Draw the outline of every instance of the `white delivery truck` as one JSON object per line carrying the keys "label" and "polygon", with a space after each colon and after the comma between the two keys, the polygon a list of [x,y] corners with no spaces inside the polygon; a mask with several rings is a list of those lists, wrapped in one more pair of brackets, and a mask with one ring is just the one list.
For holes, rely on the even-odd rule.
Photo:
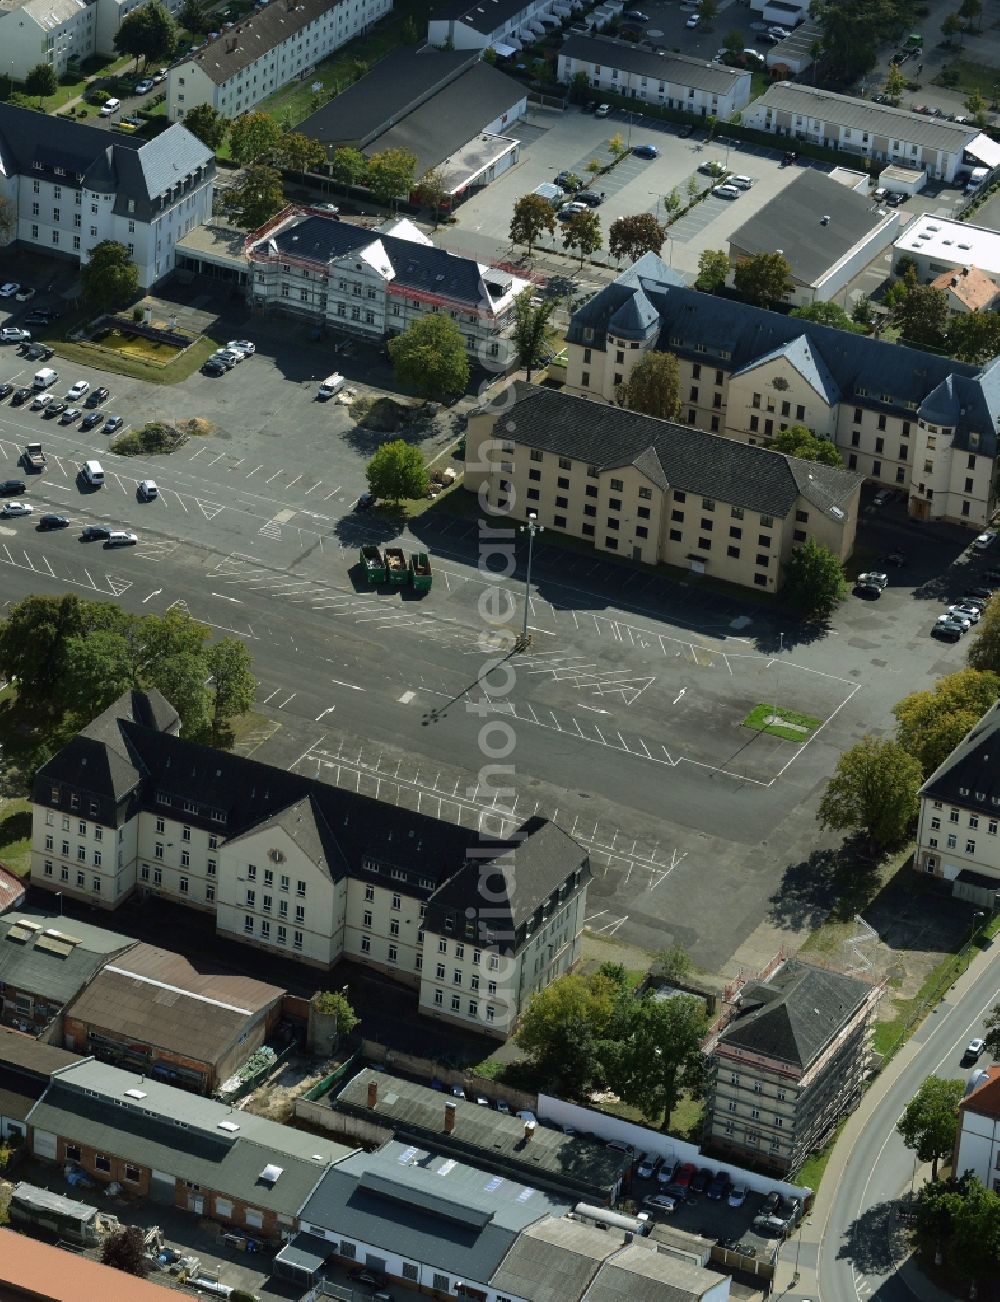
{"label": "white delivery truck", "polygon": [[84,462],[81,470],[82,477],[89,486],[97,488],[103,486],[105,479],[105,475],[101,464],[95,460],[89,460]]}
{"label": "white delivery truck", "polygon": [[318,398],[323,401],[328,400],[342,391],[345,385],[345,378],[339,373],[335,372],[329,376],[320,384],[318,392]]}
{"label": "white delivery truck", "polygon": [[42,391],[49,388],[56,383],[59,377],[57,372],[51,368],[45,367],[35,373],[33,380],[33,388],[37,391]]}

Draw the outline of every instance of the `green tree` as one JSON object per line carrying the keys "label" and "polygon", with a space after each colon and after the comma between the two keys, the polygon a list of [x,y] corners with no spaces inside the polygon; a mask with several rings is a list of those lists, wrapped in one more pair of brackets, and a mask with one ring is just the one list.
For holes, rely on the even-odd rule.
{"label": "green tree", "polygon": [[950,1265],[960,1277],[977,1284],[995,1283],[1000,1276],[1000,1197],[991,1190],[985,1189],[977,1179],[968,1181],[964,1197],[955,1218],[947,1255]]}
{"label": "green tree", "polygon": [[211,20],[205,0],[185,0],[178,12],[177,17],[179,24],[189,32],[199,34],[210,30]]}
{"label": "green tree", "polygon": [[988,102],[977,88],[965,99],[965,108],[977,126],[982,129],[989,125]]}
{"label": "green tree", "polygon": [[289,132],[281,137],[277,150],[277,160],[280,165],[290,171],[297,172],[305,176],[309,171],[316,172],[326,163],[326,152],[322,144],[299,132]]}
{"label": "green tree", "polygon": [[822,826],[844,831],[864,832],[873,853],[902,842],[916,814],[918,804],[917,793],[923,777],[919,762],[896,741],[879,739],[869,735],[841,755],[834,774],[829,780],[816,815]]}
{"label": "green tree", "polygon": [[747,302],[763,305],[782,301],[793,288],[790,265],[780,252],[758,254],[741,260],[735,266],[733,274],[734,286],[738,294]]}
{"label": "green tree", "polygon": [[711,28],[718,13],[718,0],[703,0],[699,10],[702,21],[707,27]]}
{"label": "green tree", "polygon": [[89,307],[99,312],[110,312],[123,307],[136,298],[139,287],[138,270],[124,245],[116,241],[104,240],[93,247],[88,262],[81,265],[80,274],[84,297]]}
{"label": "green tree", "polygon": [[83,604],[73,593],[59,597],[29,596],[9,607],[6,618],[0,624],[0,674],[17,685],[19,691],[32,700],[39,711],[61,712],[67,704],[64,694],[65,650],[67,639],[78,634],[84,625]]}
{"label": "green tree", "polygon": [[317,1013],[325,1017],[334,1017],[336,1021],[331,1051],[335,1051],[341,1037],[349,1035],[360,1023],[360,1018],[344,993],[339,991],[317,991],[311,999]]}
{"label": "green tree", "polygon": [[946,16],[941,25],[940,30],[945,36],[949,45],[953,36],[958,35],[960,45],[963,28],[962,21],[956,12]]}
{"label": "green tree", "polygon": [[697,997],[684,995],[664,1000],[657,999],[652,992],[639,1000],[626,990],[619,995],[607,1034],[600,1044],[599,1051],[608,1085],[626,1105],[639,1107],[648,1121],[660,1121],[662,1130],[668,1129],[671,1116],[685,1090],[700,1093],[704,1079],[704,1060],[701,1048],[708,1029],[704,1002]]}
{"label": "green tree", "polygon": [[697,175],[693,174],[689,177],[686,187],[690,202],[696,200],[703,192],[705,188]]}
{"label": "green tree", "polygon": [[816,301],[808,305],[794,309],[788,314],[792,317],[855,333],[863,333],[863,327],[859,327],[841,307],[829,301]]}
{"label": "green tree", "polygon": [[251,111],[238,116],[230,125],[230,152],[234,161],[242,167],[254,163],[278,149],[281,138],[280,129],[273,119],[263,112]]}
{"label": "green tree", "polygon": [[927,285],[915,285],[909,291],[895,314],[902,335],[908,343],[939,348],[944,346],[949,323],[949,312],[947,296],[943,290]]}
{"label": "green tree", "polygon": [[665,983],[676,985],[688,978],[692,966],[690,957],[682,945],[676,943],[655,954],[651,970],[653,974]]}
{"label": "green tree", "polygon": [[996,1060],[1000,1060],[1000,1003],[993,1006],[986,1018],[984,1024],[986,1029],[985,1040],[986,1051]]}
{"label": "green tree", "polygon": [[417,156],[412,152],[398,148],[391,148],[369,156],[366,183],[377,201],[385,206],[394,205],[398,199],[407,197],[414,187]]}
{"label": "green tree", "polygon": [[982,5],[982,0],[962,0],[958,13],[961,18],[967,22],[970,26],[974,20],[979,20],[979,30],[982,30],[981,18],[983,6]]}
{"label": "green tree", "polygon": [[58,80],[54,69],[49,63],[39,63],[30,69],[25,78],[24,85],[25,93],[30,96],[38,98],[40,108],[42,99],[46,96],[54,94],[58,88]]}
{"label": "green tree", "polygon": [[866,331],[873,326],[876,314],[867,295],[862,295],[858,300],[851,314],[852,321]]}
{"label": "green tree", "polygon": [[390,340],[388,347],[396,378],[405,387],[425,397],[440,398],[464,392],[468,384],[470,371],[465,341],[456,323],[450,316],[434,313],[412,322],[404,332]]}
{"label": "green tree", "polygon": [[900,99],[906,87],[906,80],[899,65],[895,62],[891,62],[885,79],[884,88],[886,94],[895,102]]}
{"label": "green tree", "polygon": [[556,306],[556,300],[552,298],[542,300],[537,306],[532,303],[533,291],[529,286],[515,298],[513,340],[517,355],[519,367],[526,371],[526,379],[530,384],[532,370],[542,364],[549,323]]}
{"label": "green tree", "polygon": [[516,1036],[516,1043],[527,1053],[538,1076],[557,1094],[580,1101],[589,1089],[604,1081],[598,1045],[611,1021],[620,989],[616,981],[601,972],[589,977],[572,973],[559,978],[532,996]]}
{"label": "green tree", "polygon": [[663,199],[664,207],[669,222],[672,221],[679,212],[683,204],[681,196],[676,187]]}
{"label": "green tree", "polygon": [[967,660],[970,667],[974,669],[1000,673],[1000,602],[993,598],[988,603],[972,635],[967,654]]}
{"label": "green tree", "polygon": [[206,102],[192,107],[185,116],[182,125],[213,151],[217,151],[221,146],[229,126],[228,120],[217,110]]}
{"label": "green tree", "polygon": [[543,233],[554,234],[556,222],[555,214],[550,203],[539,194],[529,193],[517,200],[514,206],[509,233],[511,243],[524,245],[530,258],[534,245]]}
{"label": "green tree", "polygon": [[1000,700],[1000,673],[967,668],[938,679],[932,689],[915,692],[901,699],[892,709],[897,722],[896,738],[906,751],[917,759],[925,777],[929,776],[945,759],[980,718]]}
{"label": "green tree", "polygon": [[177,24],[170,13],[159,0],[149,0],[124,16],[113,41],[116,52],[141,60],[144,67],[152,60],[168,60],[176,49],[178,38]]}
{"label": "green tree", "polygon": [[875,65],[879,46],[898,32],[906,20],[900,13],[894,0],[837,0],[836,3],[813,4],[812,15],[820,25],[824,74],[833,81],[846,84],[855,81]]}
{"label": "green tree", "polygon": [[964,1201],[962,1194],[952,1181],[924,1183],[918,1194],[914,1227],[914,1237],[921,1252],[932,1258],[939,1253],[943,1254],[950,1240]]}
{"label": "green tree", "polygon": [[429,479],[424,456],[419,448],[400,439],[382,444],[374,454],[366,469],[366,476],[369,488],[374,497],[389,500],[396,506],[404,499],[416,499],[426,497]]}
{"label": "green tree", "polygon": [[446,207],[450,200],[451,192],[442,171],[438,168],[434,168],[426,172],[420,180],[417,189],[418,200],[434,213],[435,227],[439,224],[441,211]]}
{"label": "green tree", "polygon": [[614,259],[627,258],[634,263],[646,252],[660,253],[665,237],[664,228],[650,212],[635,215],[624,216],[613,222],[609,230],[608,249]]}
{"label": "green tree", "polygon": [[101,1262],[105,1265],[139,1278],[146,1278],[148,1270],[145,1258],[144,1232],[136,1226],[127,1226],[105,1238],[102,1244],[101,1255]]}
{"label": "green tree", "polygon": [[630,373],[627,381],[616,394],[620,405],[630,410],[665,420],[676,420],[680,411],[680,379],[677,358],[673,353],[650,350],[646,352]]}
{"label": "green tree", "polygon": [[846,581],[841,560],[827,547],[810,538],[803,545],[793,550],[785,566],[783,591],[788,601],[807,617],[827,617],[846,593]]}
{"label": "green tree", "polygon": [[816,436],[804,425],[796,423],[775,435],[769,445],[770,449],[804,460],[812,461],[841,469],[844,464],[842,456],[834,443],[829,439]]}
{"label": "green tree", "polygon": [[587,211],[574,213],[563,225],[563,247],[567,249],[575,249],[579,255],[581,269],[585,258],[598,251],[602,246],[602,238],[599,218],[596,213],[588,209]]}
{"label": "green tree", "polygon": [[976,311],[952,313],[947,326],[946,348],[949,354],[959,360],[974,364],[982,364],[1000,354],[1000,314],[993,311]]}
{"label": "green tree", "polygon": [[730,267],[728,255],[723,250],[704,249],[699,257],[698,274],[695,283],[696,288],[708,293],[715,293],[724,286],[729,273]]}
{"label": "green tree", "polygon": [[200,741],[207,737],[209,726],[209,692],[207,684],[209,673],[207,646],[210,636],[210,629],[179,609],[171,609],[162,616],[148,615],[141,620],[139,628],[143,658],[138,670],[136,686],[157,688],[172,704],[180,716],[182,736]]}
{"label": "green tree", "polygon": [[253,705],[258,683],[252,671],[252,658],[245,644],[235,638],[225,638],[210,645],[207,652],[208,669],[211,676],[212,710],[212,730],[215,741],[221,738],[230,720],[249,711]]}
{"label": "green tree", "polygon": [[608,140],[608,149],[612,156],[616,161],[625,157],[630,151],[621,133],[617,133]]}
{"label": "green tree", "polygon": [[280,172],[266,164],[256,163],[247,168],[239,181],[224,192],[221,199],[221,206],[237,225],[252,229],[262,226],[286,205]]}
{"label": "green tree", "polygon": [[569,89],[571,101],[575,103],[584,103],[589,99],[590,85],[587,73],[581,70],[574,73],[570,80]]}
{"label": "green tree", "polygon": [[362,185],[367,174],[367,161],[364,156],[359,150],[349,147],[341,147],[334,150],[330,159],[330,175],[335,180],[349,186],[357,186]]}
{"label": "green tree", "polygon": [[936,1181],[938,1160],[952,1153],[958,1124],[958,1106],[964,1091],[964,1081],[941,1078],[933,1075],[925,1079],[914,1098],[908,1103],[897,1125],[897,1129],[907,1147],[913,1150],[920,1161],[932,1163],[931,1179]]}
{"label": "green tree", "polygon": [[744,47],[745,39],[741,30],[737,29],[732,29],[724,36],[722,44],[723,48],[729,56],[737,56],[741,54]]}
{"label": "green tree", "polygon": [[917,284],[918,278],[918,268],[915,260],[910,254],[903,254],[897,261],[894,269],[895,275],[905,283],[908,289]]}

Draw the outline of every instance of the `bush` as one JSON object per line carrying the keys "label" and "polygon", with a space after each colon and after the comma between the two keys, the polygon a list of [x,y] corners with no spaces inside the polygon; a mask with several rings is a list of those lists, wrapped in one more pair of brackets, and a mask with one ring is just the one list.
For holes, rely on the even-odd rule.
{"label": "bush", "polygon": [[154,421],[120,436],[109,446],[112,452],[122,456],[157,454],[168,454],[180,448],[189,437],[208,434],[213,428],[210,423],[198,418],[175,423]]}

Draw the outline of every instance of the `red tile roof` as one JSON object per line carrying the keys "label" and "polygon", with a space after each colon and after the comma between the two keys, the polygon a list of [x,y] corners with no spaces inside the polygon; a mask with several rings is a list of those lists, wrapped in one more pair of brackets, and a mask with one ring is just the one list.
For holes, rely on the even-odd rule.
{"label": "red tile roof", "polygon": [[985,1116],[1000,1118],[1000,1066],[994,1066],[986,1069],[987,1077],[961,1101],[960,1108]]}
{"label": "red tile roof", "polygon": [[177,1302],[178,1294],[174,1291],[99,1264],[83,1256],[53,1247],[9,1230],[0,1230],[0,1297],[38,1299],[47,1302],[133,1302]]}

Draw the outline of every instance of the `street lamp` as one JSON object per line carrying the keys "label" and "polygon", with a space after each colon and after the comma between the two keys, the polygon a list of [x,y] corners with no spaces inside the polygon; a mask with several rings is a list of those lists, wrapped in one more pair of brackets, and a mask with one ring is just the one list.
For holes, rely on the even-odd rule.
{"label": "street lamp", "polygon": [[532,510],[527,517],[527,524],[520,526],[520,532],[528,534],[529,542],[525,589],[523,629],[518,650],[526,651],[530,643],[528,632],[528,624],[533,546],[535,535],[544,531],[544,527],[537,524],[537,514]]}

